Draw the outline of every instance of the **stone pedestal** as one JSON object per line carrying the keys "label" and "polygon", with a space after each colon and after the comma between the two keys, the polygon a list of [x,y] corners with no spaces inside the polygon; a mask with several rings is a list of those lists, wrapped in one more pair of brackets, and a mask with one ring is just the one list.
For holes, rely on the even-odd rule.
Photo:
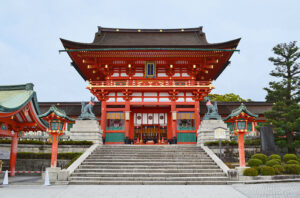
{"label": "stone pedestal", "polygon": [[[59,167],[52,168],[48,167],[47,169],[46,167],[46,171],[48,171],[49,179],[50,183],[52,183],[56,182],[58,178],[58,174],[61,170],[61,168]],[[45,173],[42,174],[42,179],[45,180]]]}
{"label": "stone pedestal", "polygon": [[222,128],[226,130],[226,139],[229,140],[230,138],[230,133],[228,127],[227,129],[227,124],[225,124],[223,120],[202,120],[201,124],[197,132],[198,134],[198,139],[197,144],[203,144],[206,142],[211,141],[215,141],[218,139],[215,139],[215,129],[220,128]]}
{"label": "stone pedestal", "polygon": [[245,169],[249,168],[251,167],[236,167],[235,170],[237,170],[238,175],[241,176],[242,176]]}
{"label": "stone pedestal", "polygon": [[70,131],[70,139],[72,140],[81,141],[85,140],[94,142],[94,144],[103,144],[102,137],[102,131],[100,127],[99,122],[96,120],[76,120],[74,125],[73,126]]}

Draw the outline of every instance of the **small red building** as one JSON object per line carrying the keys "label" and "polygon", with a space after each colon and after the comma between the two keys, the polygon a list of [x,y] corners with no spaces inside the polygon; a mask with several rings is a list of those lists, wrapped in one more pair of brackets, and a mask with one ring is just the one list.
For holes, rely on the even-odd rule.
{"label": "small red building", "polygon": [[74,67],[84,79],[89,82],[88,88],[101,102],[101,127],[106,144],[121,144],[125,142],[142,143],[161,143],[168,142],[182,144],[196,144],[196,132],[200,124],[200,110],[199,103],[213,88],[212,81],[217,79],[230,62],[229,60],[235,51],[240,39],[219,43],[211,44],[207,42],[205,34],[202,30],[202,27],[185,29],[123,29],[98,27],[93,43],[81,43],[61,39],[63,46],[70,57]]}

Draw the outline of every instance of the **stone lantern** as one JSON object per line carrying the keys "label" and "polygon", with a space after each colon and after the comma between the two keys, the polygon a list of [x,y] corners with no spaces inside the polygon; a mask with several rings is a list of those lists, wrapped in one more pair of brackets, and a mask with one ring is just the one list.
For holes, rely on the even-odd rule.
{"label": "stone lantern", "polygon": [[258,115],[252,113],[248,110],[247,110],[246,106],[242,103],[237,109],[232,110],[231,114],[227,116],[224,120],[225,121],[230,123],[231,122],[233,126],[233,133],[238,137],[239,157],[240,167],[245,167],[246,163],[245,162],[244,140],[244,136],[248,133],[248,128],[247,130],[248,123],[250,123],[254,122]]}
{"label": "stone lantern", "polygon": [[75,120],[69,118],[63,110],[59,109],[53,105],[54,106],[51,106],[47,112],[39,116],[39,117],[47,122],[48,122],[48,134],[51,135],[52,143],[51,163],[51,168],[56,168],[57,164],[58,140],[59,141],[60,136],[64,135],[64,131],[66,127],[67,123],[74,123]]}

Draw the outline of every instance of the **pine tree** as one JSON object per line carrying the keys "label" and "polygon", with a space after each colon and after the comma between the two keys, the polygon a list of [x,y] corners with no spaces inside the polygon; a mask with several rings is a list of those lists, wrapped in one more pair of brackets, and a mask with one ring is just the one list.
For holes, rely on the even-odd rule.
{"label": "pine tree", "polygon": [[294,152],[293,144],[294,138],[293,133],[297,131],[300,132],[300,104],[299,106],[300,98],[300,65],[298,61],[300,56],[299,48],[296,44],[296,40],[287,44],[285,43],[276,45],[273,49],[273,51],[276,57],[270,57],[269,60],[274,64],[275,70],[270,71],[270,75],[277,78],[279,81],[273,81],[269,83],[269,88],[264,88],[267,92],[266,101],[275,103],[271,111],[265,112],[265,115],[267,119],[267,122],[273,126],[275,131],[280,132],[284,132],[286,136],[289,152]]}

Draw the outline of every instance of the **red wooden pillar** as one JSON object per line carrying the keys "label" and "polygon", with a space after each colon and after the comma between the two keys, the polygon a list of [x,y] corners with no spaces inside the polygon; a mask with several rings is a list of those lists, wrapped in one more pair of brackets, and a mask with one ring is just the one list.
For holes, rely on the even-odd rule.
{"label": "red wooden pillar", "polygon": [[238,141],[239,151],[239,155],[240,167],[245,167],[245,158],[244,143],[244,135],[247,133],[242,132],[238,132]]}
{"label": "red wooden pillar", "polygon": [[195,113],[194,111],[195,117],[195,125],[196,133],[197,135],[197,131],[199,127],[200,123],[200,108],[199,101],[197,100],[195,100]]}
{"label": "red wooden pillar", "polygon": [[106,101],[104,100],[102,101],[101,102],[101,128],[103,132],[103,137],[105,137],[106,123]]}
{"label": "red wooden pillar", "polygon": [[52,146],[51,161],[51,168],[55,168],[57,165],[57,158],[58,148],[58,144],[59,134],[57,133],[53,133],[49,134],[52,136]]}
{"label": "red wooden pillar", "polygon": [[128,137],[129,137],[130,123],[130,104],[128,100],[126,100],[125,105],[125,138]]}
{"label": "red wooden pillar", "polygon": [[16,161],[17,157],[18,140],[18,133],[15,133],[13,137],[12,136],[11,149],[9,165],[10,176],[15,176]]}
{"label": "red wooden pillar", "polygon": [[173,117],[177,115],[176,112],[176,104],[174,99],[171,103],[171,107],[172,123],[172,138],[175,137],[177,137],[176,132],[177,127],[176,118],[177,120],[176,116],[175,118]]}

